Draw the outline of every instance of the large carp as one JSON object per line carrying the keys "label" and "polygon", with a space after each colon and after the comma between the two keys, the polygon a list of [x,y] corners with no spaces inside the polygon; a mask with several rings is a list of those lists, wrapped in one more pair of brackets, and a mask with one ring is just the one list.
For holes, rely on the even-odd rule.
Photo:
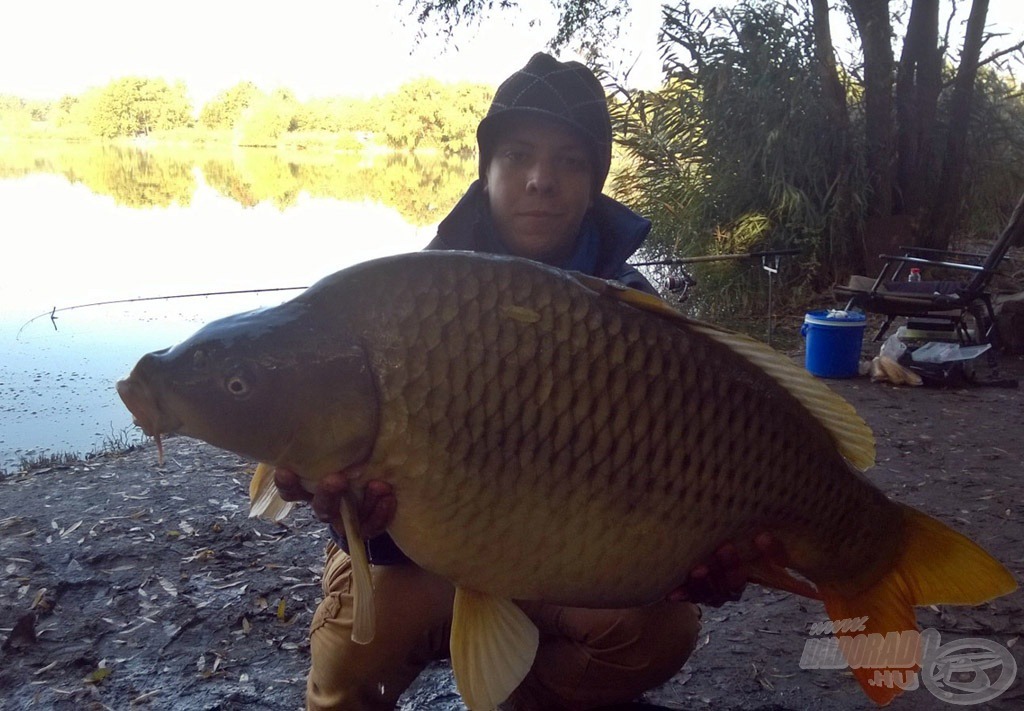
{"label": "large carp", "polygon": [[[457,588],[452,636],[453,666],[460,691],[471,708],[492,708],[511,692],[530,668],[537,643],[537,630],[511,600],[542,600],[580,606],[636,606],[661,599],[725,541],[745,542],[767,530],[782,542],[800,579],[743,551],[750,577],[762,583],[821,598],[833,620],[867,618],[868,634],[917,629],[912,605],[981,603],[1017,588],[1011,574],[974,543],[923,513],[889,500],[860,473],[875,459],[872,433],[850,405],[785,357],[751,339],[685,318],[653,296],[521,259],[452,252],[423,252],[371,261],[328,276],[288,303],[211,322],[179,346],[144,356],[117,389],[139,425],[151,436],[176,431],[261,461],[253,485],[254,499],[273,500],[270,466],[289,467],[312,489],[325,474],[363,463],[367,477],[392,483],[398,504],[388,532],[417,564],[452,581]],[[372,635],[368,568],[359,545],[350,546],[356,555],[356,638]],[[867,694],[882,704],[899,692],[868,684],[869,669],[854,670]],[[351,541],[359,538],[349,501],[342,515]]]}

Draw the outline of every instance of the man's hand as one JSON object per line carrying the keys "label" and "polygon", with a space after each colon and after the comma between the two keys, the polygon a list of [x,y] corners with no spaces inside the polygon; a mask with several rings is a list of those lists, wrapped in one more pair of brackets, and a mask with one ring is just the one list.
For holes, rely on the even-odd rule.
{"label": "man's hand", "polygon": [[[275,470],[274,478],[281,497],[287,501],[308,501],[318,519],[332,525],[341,533],[344,529],[340,514],[342,497],[349,491],[349,479],[356,479],[363,473],[359,467],[333,473],[323,478],[318,484],[315,492],[311,494],[302,487],[299,477],[294,472],[279,468]],[[390,484],[377,480],[369,480],[366,485],[362,502],[358,513],[360,530],[364,538],[371,538],[384,532],[394,516],[397,502]]]}
{"label": "man's hand", "polygon": [[[718,607],[729,601],[739,601],[748,581],[735,545],[731,543],[725,543],[708,560],[692,569],[685,583],[669,594],[668,599],[672,601],[687,601]],[[761,533],[754,540],[754,547],[759,555],[778,565],[787,566],[788,560],[782,544],[769,533]]]}

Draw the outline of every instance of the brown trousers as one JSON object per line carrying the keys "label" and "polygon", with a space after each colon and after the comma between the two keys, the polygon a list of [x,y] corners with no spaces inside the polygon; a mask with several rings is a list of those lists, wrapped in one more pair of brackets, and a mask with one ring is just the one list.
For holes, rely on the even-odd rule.
{"label": "brown trousers", "polygon": [[[399,697],[430,661],[447,658],[454,592],[452,584],[411,564],[372,567],[377,617],[375,639],[367,646],[350,641],[353,614],[350,558],[330,543],[323,578],[324,595],[311,624],[311,667],[307,683],[307,710],[328,710],[355,711],[393,709]],[[674,676],[693,651],[700,628],[700,610],[692,604],[664,602],[645,607],[620,610],[597,610],[528,602],[521,605],[540,630],[540,644],[532,670],[503,708],[538,710],[581,709],[626,702]]]}

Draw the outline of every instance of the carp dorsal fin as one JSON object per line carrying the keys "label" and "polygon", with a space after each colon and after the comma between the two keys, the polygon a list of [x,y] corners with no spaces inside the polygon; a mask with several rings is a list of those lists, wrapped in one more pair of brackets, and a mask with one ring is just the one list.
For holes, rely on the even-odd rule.
{"label": "carp dorsal fin", "polygon": [[249,491],[250,499],[250,507],[249,518],[255,517],[274,522],[282,521],[291,511],[294,507],[294,503],[282,499],[274,482],[274,466],[261,462],[257,466],[250,483]]}
{"label": "carp dorsal fin", "polygon": [[347,496],[342,499],[341,508],[341,515],[349,550],[352,568],[354,616],[351,637],[352,641],[358,644],[368,644],[373,640],[375,632],[375,610],[372,579],[365,544],[358,527],[358,518],[351,500]]}
{"label": "carp dorsal fin", "polygon": [[450,644],[453,671],[458,691],[470,710],[487,710],[496,708],[518,687],[532,666],[539,643],[539,631],[523,610],[511,601],[456,586]]}
{"label": "carp dorsal fin", "polygon": [[787,357],[755,339],[726,329],[689,318],[656,296],[627,287],[619,283],[573,273],[574,277],[585,286],[601,294],[644,311],[658,315],[722,344],[764,371],[798,400],[829,432],[843,457],[859,470],[864,470],[872,466],[875,460],[875,442],[871,429],[850,404]]}

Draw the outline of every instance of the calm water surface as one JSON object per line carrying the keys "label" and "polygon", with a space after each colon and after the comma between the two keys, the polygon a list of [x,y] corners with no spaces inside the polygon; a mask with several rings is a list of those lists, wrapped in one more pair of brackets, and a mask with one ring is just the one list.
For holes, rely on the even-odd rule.
{"label": "calm water surface", "polygon": [[[282,301],[299,292],[210,297],[84,308],[57,313],[56,330],[47,315],[53,309],[100,301],[185,293],[309,285],[330,272],[370,258],[420,249],[433,235],[437,222],[469,180],[464,170],[441,171],[415,181],[403,180],[410,167],[386,177],[363,161],[345,185],[325,182],[323,169],[308,185],[280,178],[302,174],[302,169],[250,172],[229,161],[199,160],[168,170],[153,168],[154,158],[138,151],[114,152],[117,165],[95,166],[96,155],[89,157],[89,169],[109,182],[80,180],[80,171],[55,161],[40,172],[11,170],[0,150],[0,252],[4,269],[0,285],[0,469],[15,469],[21,459],[66,452],[86,453],[122,436],[139,437],[112,386],[144,353],[174,344],[213,318]],[[382,198],[380,185],[394,185],[395,199]],[[173,192],[159,181],[163,171],[173,175]],[[376,188],[363,196],[351,181]],[[439,188],[446,175],[460,186]],[[233,170],[237,178],[229,186],[223,176]],[[333,166],[333,180],[349,169]]]}

